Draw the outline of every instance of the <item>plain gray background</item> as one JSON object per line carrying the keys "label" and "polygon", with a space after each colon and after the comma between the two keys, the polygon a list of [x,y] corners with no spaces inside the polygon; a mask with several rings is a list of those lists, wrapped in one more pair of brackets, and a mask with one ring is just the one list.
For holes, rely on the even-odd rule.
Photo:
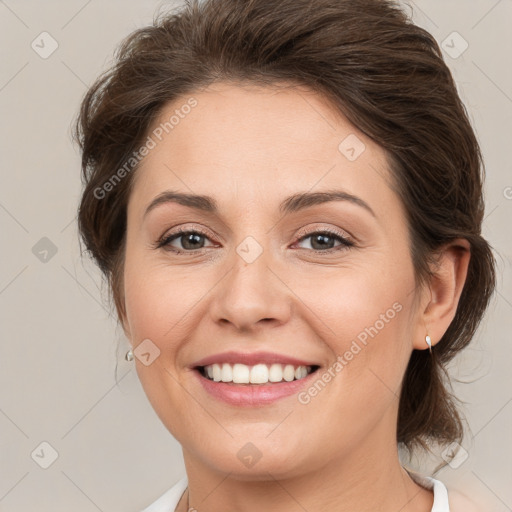
{"label": "plain gray background", "polygon": [[[81,189],[78,152],[70,140],[70,128],[85,90],[109,63],[115,46],[133,30],[150,23],[157,7],[169,4],[159,1],[0,1],[0,35],[2,54],[0,73],[1,151],[0,219],[3,249],[0,276],[1,335],[0,375],[0,512],[50,512],[138,511],[155,499],[184,474],[181,448],[162,425],[146,399],[132,364],[123,359],[129,344],[109,311],[99,272],[89,260],[80,258],[75,216]],[[498,262],[498,291],[473,343],[453,364],[453,376],[470,383],[454,385],[457,393],[466,403],[465,409],[472,433],[462,447],[467,454],[437,476],[447,484],[488,503],[487,510],[499,512],[512,510],[512,400],[511,373],[512,289],[510,219],[512,215],[512,164],[510,158],[512,126],[512,0],[419,0],[409,1],[415,22],[430,31],[441,45],[481,144],[487,169],[485,235],[495,249]],[[55,44],[59,45],[51,55],[45,55]]]}

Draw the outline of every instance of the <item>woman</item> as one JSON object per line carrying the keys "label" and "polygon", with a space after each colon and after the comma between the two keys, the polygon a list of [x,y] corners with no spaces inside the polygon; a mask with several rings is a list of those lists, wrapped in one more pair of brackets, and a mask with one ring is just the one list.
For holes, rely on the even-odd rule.
{"label": "woman", "polygon": [[413,512],[471,510],[436,480],[404,468],[398,448],[410,451],[462,441],[463,424],[443,375],[446,364],[471,341],[495,287],[494,259],[489,244],[480,236],[483,214],[481,150],[435,38],[412,23],[395,2],[380,0],[208,0],[193,2],[129,36],[118,50],[116,64],[91,87],[83,102],[77,124],[85,182],[78,223],[85,244],[108,279],[120,322],[133,349],[129,353],[150,402],[166,428],[182,444],[186,476],[145,511],[364,511],[368,510]]}

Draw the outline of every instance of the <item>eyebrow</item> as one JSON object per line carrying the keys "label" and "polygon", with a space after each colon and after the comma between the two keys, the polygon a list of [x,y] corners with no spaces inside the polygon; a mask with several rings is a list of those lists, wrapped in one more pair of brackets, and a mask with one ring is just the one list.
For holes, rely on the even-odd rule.
{"label": "eyebrow", "polygon": [[[317,205],[334,201],[346,201],[359,206],[367,210],[374,218],[376,216],[373,210],[364,200],[359,197],[344,191],[338,190],[332,190],[330,191],[297,193],[287,198],[280,204],[279,209],[282,214],[287,214],[295,212]],[[177,203],[191,208],[210,213],[218,213],[219,209],[217,203],[213,197],[202,195],[188,194],[169,190],[160,194],[152,200],[146,209],[143,217],[145,218],[151,210],[155,209],[157,206],[168,203]]]}

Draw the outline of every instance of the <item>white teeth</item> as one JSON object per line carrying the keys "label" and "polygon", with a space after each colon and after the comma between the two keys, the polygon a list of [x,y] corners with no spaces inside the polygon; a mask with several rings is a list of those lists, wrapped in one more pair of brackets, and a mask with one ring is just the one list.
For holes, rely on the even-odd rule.
{"label": "white teeth", "polygon": [[307,371],[305,367],[304,366],[300,366],[295,369],[295,375],[294,373],[295,379],[299,379],[303,378],[307,375]]}
{"label": "white teeth", "polygon": [[222,382],[232,382],[233,378],[233,373],[231,365],[225,363],[222,365],[221,374],[221,378]]}
{"label": "white teeth", "polygon": [[294,380],[299,380],[307,376],[311,371],[311,367],[301,366],[295,367],[290,364],[284,365],[275,363],[269,366],[265,364],[257,364],[252,367],[244,364],[237,363],[233,365],[226,363],[218,364],[209,365],[204,368],[207,378],[216,382],[231,382],[239,384],[261,384],[282,382],[283,381],[290,382]]}
{"label": "white teeth", "polygon": [[212,370],[213,376],[213,380],[217,382],[221,381],[221,368],[219,364],[213,364]]}
{"label": "white teeth", "polygon": [[269,379],[269,372],[268,367],[264,364],[257,364],[251,368],[250,377],[250,383],[254,384],[258,384],[267,383]]}
{"label": "white teeth", "polygon": [[248,366],[241,364],[233,364],[233,383],[250,383],[250,369]]}
{"label": "white teeth", "polygon": [[271,382],[279,382],[283,380],[283,369],[281,364],[272,364],[269,369],[268,376],[268,380]]}
{"label": "white teeth", "polygon": [[283,376],[285,381],[293,381],[294,379],[295,370],[293,365],[286,365],[283,372]]}

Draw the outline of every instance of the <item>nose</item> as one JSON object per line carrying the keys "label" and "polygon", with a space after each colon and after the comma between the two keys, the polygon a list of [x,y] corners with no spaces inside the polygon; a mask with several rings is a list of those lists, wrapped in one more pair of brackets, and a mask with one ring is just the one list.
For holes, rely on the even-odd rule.
{"label": "nose", "polygon": [[240,331],[247,332],[258,330],[265,325],[274,324],[278,326],[284,324],[289,320],[291,311],[291,303],[293,295],[278,272],[269,266],[269,259],[264,251],[256,260],[248,263],[235,252],[233,265],[215,289],[210,311],[214,322],[218,324],[228,324]]}

